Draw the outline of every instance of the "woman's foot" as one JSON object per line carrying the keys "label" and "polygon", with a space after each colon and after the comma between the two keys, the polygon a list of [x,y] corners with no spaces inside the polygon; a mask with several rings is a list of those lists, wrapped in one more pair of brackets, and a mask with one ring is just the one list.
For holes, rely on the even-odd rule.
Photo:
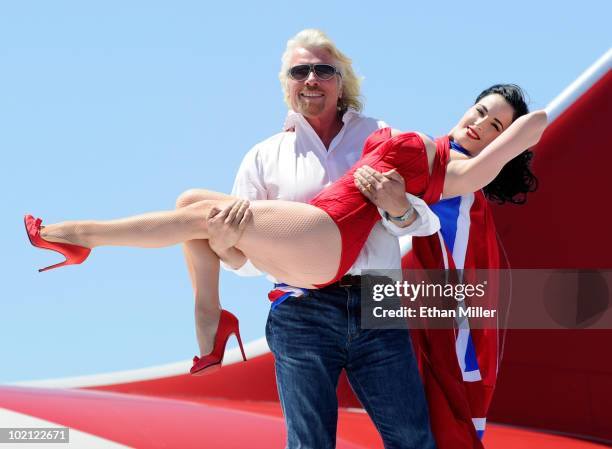
{"label": "woman's foot", "polygon": [[28,237],[32,245],[39,248],[51,250],[59,253],[65,256],[66,260],[63,262],[38,270],[44,271],[66,265],[75,264],[79,264],[86,260],[92,250],[90,248],[69,243],[60,242],[49,240],[42,235],[42,220],[29,215],[24,216],[24,223]]}
{"label": "woman's foot", "polygon": [[78,234],[76,230],[76,225],[68,223],[61,223],[57,224],[47,225],[40,227],[40,237],[49,242],[68,244],[86,247],[87,245],[78,238]]}
{"label": "woman's foot", "polygon": [[[246,359],[239,331],[239,326],[238,319],[232,314],[225,310],[221,310],[215,335],[213,341],[212,350],[201,357],[196,356],[193,360],[193,365],[190,371],[191,375],[201,375],[216,369],[220,368],[223,360],[226,345],[230,335],[234,334],[237,338],[244,362]],[[206,329],[198,328],[198,334],[203,333],[209,333],[210,329]],[[202,355],[208,348],[208,344],[201,345]],[[197,340],[200,342],[199,335]]]}
{"label": "woman's foot", "polygon": [[221,309],[215,308],[217,309],[203,310],[196,310],[195,314],[196,330],[196,335],[201,357],[209,354],[213,351],[214,342],[218,327],[221,315]]}

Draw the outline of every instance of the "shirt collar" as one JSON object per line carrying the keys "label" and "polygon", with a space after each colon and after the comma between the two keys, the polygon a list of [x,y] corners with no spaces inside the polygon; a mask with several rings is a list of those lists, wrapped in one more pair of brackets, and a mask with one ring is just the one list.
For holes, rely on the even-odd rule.
{"label": "shirt collar", "polygon": [[[310,127],[309,123],[306,120],[302,114],[294,111],[293,110],[289,110],[283,126],[283,132],[293,128],[294,129],[298,126],[302,126],[306,125]],[[353,109],[348,109],[344,114],[342,118],[343,123],[346,124],[355,118],[361,116],[361,113]]]}

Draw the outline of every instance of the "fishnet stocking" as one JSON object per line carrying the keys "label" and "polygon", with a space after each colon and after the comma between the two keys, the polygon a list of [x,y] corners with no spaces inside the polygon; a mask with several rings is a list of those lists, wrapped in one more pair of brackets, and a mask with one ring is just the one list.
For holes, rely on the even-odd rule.
{"label": "fishnet stocking", "polygon": [[285,283],[301,287],[310,287],[315,284],[322,284],[334,277],[340,263],[341,241],[337,226],[325,212],[308,204],[276,200],[274,201],[255,201],[251,203],[253,218],[236,246],[259,268]]}

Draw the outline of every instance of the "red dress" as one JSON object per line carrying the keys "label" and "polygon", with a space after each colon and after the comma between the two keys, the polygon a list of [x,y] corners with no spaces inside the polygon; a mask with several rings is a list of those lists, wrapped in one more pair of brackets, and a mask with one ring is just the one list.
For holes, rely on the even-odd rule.
{"label": "red dress", "polygon": [[333,220],[340,231],[342,243],[341,259],[336,276],[325,284],[315,285],[318,289],[337,281],[351,268],[362,249],[373,227],[381,218],[376,206],[363,195],[354,184],[353,173],[360,167],[367,165],[380,172],[385,172],[395,168],[405,181],[407,192],[420,197],[430,204],[439,201],[443,188],[446,163],[448,159],[449,149],[448,137],[435,140],[437,149],[431,177],[429,173],[426,146],[417,133],[405,133],[392,137],[390,128],[383,128],[371,134],[366,141],[361,157],[345,175],[319,193],[310,203],[326,212]]}

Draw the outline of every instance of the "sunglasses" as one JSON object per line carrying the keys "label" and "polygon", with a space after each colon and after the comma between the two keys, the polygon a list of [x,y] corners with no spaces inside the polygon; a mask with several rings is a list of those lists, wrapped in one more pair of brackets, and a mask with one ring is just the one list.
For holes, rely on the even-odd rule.
{"label": "sunglasses", "polygon": [[291,67],[288,71],[288,76],[297,81],[303,81],[307,79],[311,71],[314,72],[315,76],[321,80],[328,80],[337,74],[341,76],[340,72],[333,66],[328,64],[302,64]]}

